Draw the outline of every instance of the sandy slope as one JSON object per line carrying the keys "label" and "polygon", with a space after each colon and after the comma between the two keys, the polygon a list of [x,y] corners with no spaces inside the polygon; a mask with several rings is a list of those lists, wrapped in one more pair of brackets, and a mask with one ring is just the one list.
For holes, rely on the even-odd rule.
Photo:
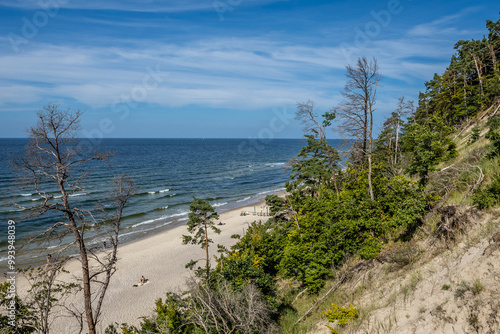
{"label": "sandy slope", "polygon": [[[343,287],[345,293],[349,294],[356,289],[362,289],[362,294],[351,301],[360,309],[369,313],[359,325],[343,329],[341,333],[383,333],[426,334],[431,333],[454,334],[484,333],[493,334],[500,334],[500,218],[500,211],[493,215],[486,214],[472,224],[457,244],[442,245],[438,248],[427,241],[419,245],[422,252],[417,263],[396,271],[389,271],[390,263],[376,263],[374,267],[354,277],[351,284]],[[327,322],[324,319],[312,333],[331,333],[326,327]],[[325,310],[330,305],[324,305]]]}
{"label": "sandy slope", "polygon": [[[178,290],[183,287],[185,280],[193,273],[184,267],[192,259],[203,259],[206,252],[197,245],[182,245],[182,234],[187,234],[186,226],[184,225],[139,241],[124,245],[119,248],[119,256],[118,269],[113,277],[104,302],[104,310],[99,332],[103,332],[108,324],[116,322],[121,323],[126,322],[133,325],[139,324],[140,317],[151,315],[155,305],[155,300],[165,296],[165,292]],[[220,215],[220,221],[227,224],[219,227],[222,231],[220,235],[211,234],[215,244],[221,244],[227,246],[234,244],[236,240],[229,238],[234,234],[243,234],[250,223],[256,220],[263,220],[268,218],[251,215],[247,216],[240,216],[241,211],[253,212],[255,205],[258,209],[265,204],[261,201],[260,203],[226,212]],[[78,324],[74,319],[65,317],[54,320],[51,333],[79,333]],[[72,275],[81,276],[80,263],[75,260],[69,263],[66,267]],[[27,289],[27,283],[22,277],[18,277],[18,294],[22,296]],[[76,295],[69,298],[65,304],[73,303],[79,307],[82,303],[82,295]],[[142,274],[149,279],[149,283],[139,287],[132,286],[139,281]],[[212,255],[216,254],[216,245],[211,250]]]}

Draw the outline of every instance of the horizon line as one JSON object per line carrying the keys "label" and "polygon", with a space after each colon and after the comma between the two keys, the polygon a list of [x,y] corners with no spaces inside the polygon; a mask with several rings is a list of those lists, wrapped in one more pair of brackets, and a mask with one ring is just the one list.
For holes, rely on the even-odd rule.
{"label": "horizon line", "polygon": [[[97,140],[116,139],[199,139],[203,140],[208,139],[216,139],[220,140],[225,139],[251,140],[262,140],[266,141],[271,140],[304,140],[308,139],[304,137],[298,138],[254,138],[220,137],[114,137],[98,138],[78,137],[77,139]],[[0,140],[5,139],[31,139],[28,137],[0,137]],[[327,140],[351,140],[353,139],[337,138],[327,138]]]}

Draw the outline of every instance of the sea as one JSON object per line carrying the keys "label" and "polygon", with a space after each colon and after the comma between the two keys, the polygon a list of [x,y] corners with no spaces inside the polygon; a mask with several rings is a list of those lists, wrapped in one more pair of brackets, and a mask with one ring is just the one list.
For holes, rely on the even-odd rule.
{"label": "sea", "polygon": [[[123,173],[134,180],[136,192],[124,210],[119,241],[123,244],[149,236],[186,223],[190,204],[194,197],[208,200],[219,213],[243,206],[254,204],[267,195],[284,191],[284,187],[290,176],[289,163],[298,153],[306,141],[299,139],[276,139],[270,140],[248,139],[103,139],[92,143],[92,149],[103,152],[111,152],[112,156],[105,162],[86,162],[83,170],[75,170],[75,175],[85,174],[81,182],[85,192],[77,191],[70,194],[70,204],[86,209],[91,209],[109,194],[113,178]],[[48,253],[64,252],[68,255],[77,255],[77,248],[67,246],[71,241],[71,235],[49,241],[35,237],[57,221],[64,221],[60,214],[53,212],[34,217],[26,217],[29,209],[41,204],[41,199],[32,187],[22,187],[17,170],[12,166],[12,157],[23,157],[28,139],[0,139],[0,163],[1,167],[0,182],[0,272],[7,272],[8,220],[15,221],[16,265],[22,267],[43,263]],[[98,249],[107,240],[106,229],[96,220],[86,232],[87,245]],[[44,191],[53,195],[55,201],[61,196],[53,184],[41,184]],[[332,147],[340,147],[341,140],[329,140]],[[26,208],[21,210],[15,203]]]}

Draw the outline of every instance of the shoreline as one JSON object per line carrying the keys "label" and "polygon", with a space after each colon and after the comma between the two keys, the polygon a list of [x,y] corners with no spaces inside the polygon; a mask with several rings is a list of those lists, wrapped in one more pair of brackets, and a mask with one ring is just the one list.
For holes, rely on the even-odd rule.
{"label": "shoreline", "polygon": [[[205,250],[198,245],[182,245],[182,235],[188,233],[185,223],[159,233],[118,246],[118,257],[117,270],[112,278],[103,303],[103,313],[100,324],[100,331],[104,331],[109,324],[117,322],[119,324],[126,322],[130,325],[138,326],[142,317],[152,315],[155,307],[155,301],[159,298],[164,298],[166,292],[178,292],[185,287],[186,280],[193,275],[192,271],[184,267],[191,259],[202,260],[200,266],[205,258]],[[265,207],[265,198],[260,198],[258,202],[237,207],[221,213],[219,220],[226,225],[217,226],[221,229],[221,235],[213,234],[210,237],[214,242],[209,249],[212,264],[214,256],[218,254],[216,245],[220,244],[229,247],[238,242],[230,236],[244,233],[251,222],[262,220],[267,220],[270,216],[263,216],[253,215],[253,207]],[[59,317],[53,320],[53,332],[68,331],[71,327],[79,328],[76,320],[71,318]],[[68,281],[74,276],[81,277],[81,268],[78,259],[71,259],[64,267],[70,274],[61,274],[62,281]],[[29,284],[22,275],[17,275],[16,284],[19,296],[23,297],[29,288]],[[65,300],[66,304],[71,303],[81,305],[81,293],[76,293]],[[143,286],[133,287],[142,276],[148,279],[149,283]],[[243,211],[249,211],[250,215],[243,216],[239,214]],[[282,198],[286,192],[275,193]],[[54,317],[61,311],[54,310]]]}
{"label": "shoreline", "polygon": [[[148,230],[143,231],[139,230],[128,232],[131,226],[122,227],[120,233],[120,239],[124,236],[130,233],[136,234],[136,237],[132,239],[128,238],[121,240],[119,247],[147,239],[156,235],[161,234],[181,226],[185,226],[188,220],[186,212],[185,217],[179,219],[175,219],[168,223],[162,226]],[[45,266],[45,259],[46,255],[41,256],[40,258],[33,261],[29,261],[28,257],[30,253],[42,250],[44,254],[49,253],[53,254],[64,245],[60,244],[51,245],[50,247],[42,246],[44,242],[40,242],[37,247],[37,248],[26,251],[22,250],[21,254],[17,254],[18,262],[23,263],[21,268],[30,267]],[[238,203],[236,200],[226,203],[227,209],[218,213],[220,214],[245,207],[254,206],[263,206],[262,201],[264,201],[265,196],[275,194],[281,196],[285,193],[284,187],[280,185],[277,189],[266,191],[265,194],[260,194],[248,195],[252,197],[242,203]],[[0,266],[0,277],[10,271],[6,262],[2,262]],[[91,246],[93,242],[91,239],[87,239],[86,243],[88,247],[101,248],[101,246]],[[67,254],[65,255],[74,257],[80,255],[73,252],[79,250],[75,248],[71,253],[75,253],[73,255]],[[217,211],[218,207],[213,207]],[[264,197],[257,197],[260,195]],[[2,282],[1,277],[0,282]]]}

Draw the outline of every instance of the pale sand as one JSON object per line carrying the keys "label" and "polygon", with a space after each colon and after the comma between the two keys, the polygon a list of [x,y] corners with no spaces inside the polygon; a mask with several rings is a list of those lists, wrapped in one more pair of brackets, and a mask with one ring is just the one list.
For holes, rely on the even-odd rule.
{"label": "pale sand", "polygon": [[[99,327],[101,333],[111,323],[116,322],[120,324],[124,322],[133,325],[138,325],[142,317],[152,315],[155,307],[155,301],[159,298],[164,298],[167,291],[178,292],[185,286],[186,279],[194,274],[184,266],[192,259],[196,260],[205,258],[205,250],[198,245],[182,245],[182,235],[187,233],[187,225],[182,225],[159,234],[134,242],[119,247],[117,270],[112,279],[104,300],[103,313]],[[230,236],[234,234],[243,235],[251,222],[261,220],[268,220],[267,216],[253,216],[254,206],[259,213],[264,204],[262,199],[261,202],[222,213],[219,220],[227,224],[217,227],[221,229],[221,234],[217,235],[212,232],[209,236],[214,242],[209,249],[213,264],[218,244],[229,247],[237,241]],[[63,319],[59,318],[54,321],[51,333],[77,333],[75,320],[69,318]],[[68,263],[66,269],[74,275],[81,277],[81,270],[80,263],[75,260]],[[18,277],[17,284],[19,296],[27,290],[27,283],[22,277]],[[142,275],[149,280],[148,284],[137,287],[132,286],[138,282]],[[82,305],[82,295],[70,296],[76,305]],[[250,211],[250,216],[240,216],[241,211]],[[204,261],[199,261],[199,265],[204,267]]]}

